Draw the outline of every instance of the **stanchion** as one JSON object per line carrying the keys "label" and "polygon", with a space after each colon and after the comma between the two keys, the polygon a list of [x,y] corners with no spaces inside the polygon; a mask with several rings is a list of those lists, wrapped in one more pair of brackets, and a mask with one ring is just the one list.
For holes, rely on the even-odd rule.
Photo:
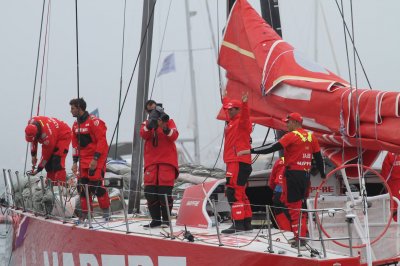
{"label": "stanchion", "polygon": [[266,216],[268,232],[268,252],[270,253],[274,253],[273,248],[272,240],[271,225],[271,218],[269,205],[266,205]]}
{"label": "stanchion", "polygon": [[120,196],[123,208],[124,216],[126,227],[126,233],[128,234],[130,233],[129,228],[127,213],[126,203],[125,202],[124,198],[123,189],[118,190],[120,191]]}
{"label": "stanchion", "polygon": [[23,210],[24,213],[26,210],[24,200],[22,193],[22,188],[20,184],[19,175],[19,171],[16,171],[15,173],[17,181],[18,188],[20,189],[18,189],[20,192],[22,204]]}
{"label": "stanchion", "polygon": [[16,206],[15,195],[15,191],[11,176],[11,169],[8,169],[8,180],[10,185],[12,198],[13,206],[16,208],[18,208],[17,204]]}
{"label": "stanchion", "polygon": [[43,176],[40,176],[40,180],[42,189],[42,206],[44,210],[44,214],[46,219],[50,218],[49,217],[48,211],[46,205],[43,200],[45,197],[45,188],[44,183]]}
{"label": "stanchion", "polygon": [[166,206],[165,206],[167,210],[169,224],[170,230],[171,239],[175,239],[175,237],[173,233],[172,221],[171,220],[171,215],[169,207],[168,196],[167,194],[164,194],[165,202]]}
{"label": "stanchion", "polygon": [[8,189],[9,191],[8,184],[6,174],[6,169],[3,168],[3,173],[4,179],[5,189],[6,201],[7,207],[10,207],[9,193],[7,192],[9,192]]}
{"label": "stanchion", "polygon": [[65,205],[63,204],[62,193],[63,195],[63,190],[60,185],[60,183],[61,182],[57,181],[57,185],[59,193],[60,202],[62,214],[62,219],[63,223],[66,223],[65,212]]}
{"label": "stanchion", "polygon": [[218,240],[219,242],[219,246],[223,246],[220,235],[219,224],[218,217],[218,213],[216,207],[215,201],[216,200],[212,199],[212,202],[214,214],[216,227]]}
{"label": "stanchion", "polygon": [[89,224],[89,229],[90,229],[94,228],[92,227],[91,214],[91,209],[89,196],[88,184],[85,184],[85,193],[87,205],[87,216]]}
{"label": "stanchion", "polygon": [[[324,241],[322,237],[322,232],[321,225],[320,223],[316,223],[317,225],[318,230],[319,234],[319,240],[320,240],[323,252],[324,259],[325,258],[327,257],[326,253],[326,249]],[[314,215],[318,215],[318,213],[314,213]]]}
{"label": "stanchion", "polygon": [[349,246],[350,256],[353,257],[353,253],[352,238],[352,234],[351,225],[356,217],[356,215],[354,214],[347,214],[346,217],[346,221],[348,226],[349,242]]}

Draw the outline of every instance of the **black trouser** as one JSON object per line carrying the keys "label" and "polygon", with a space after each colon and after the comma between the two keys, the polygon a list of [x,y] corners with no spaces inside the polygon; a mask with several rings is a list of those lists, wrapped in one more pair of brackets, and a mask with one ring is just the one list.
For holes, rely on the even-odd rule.
{"label": "black trouser", "polygon": [[309,173],[305,171],[293,170],[288,170],[288,168],[285,172],[287,197],[287,201],[288,203],[295,202],[300,200],[304,200],[307,197],[308,193],[309,185],[310,181],[310,177]]}
{"label": "black trouser", "polygon": [[[163,221],[168,221],[168,208],[171,214],[171,212],[173,205],[172,191],[173,187],[171,186],[157,186],[149,185],[144,187],[145,196],[150,214],[153,220],[157,221],[161,221],[161,216]],[[167,195],[167,201],[166,203],[165,194]]]}

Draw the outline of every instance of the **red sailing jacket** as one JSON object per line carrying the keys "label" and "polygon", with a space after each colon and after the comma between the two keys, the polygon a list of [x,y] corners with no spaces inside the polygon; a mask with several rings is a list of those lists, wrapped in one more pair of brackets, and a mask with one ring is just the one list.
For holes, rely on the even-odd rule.
{"label": "red sailing jacket", "polygon": [[[36,155],[37,153],[38,143],[42,144],[42,156],[40,161],[38,165],[39,168],[44,168],[54,151],[57,145],[60,140],[68,140],[71,134],[71,130],[69,126],[64,122],[55,118],[53,118],[42,116],[37,116],[29,120],[28,124],[35,124],[40,125],[40,130],[41,130],[39,138],[31,143],[31,155]],[[64,151],[60,151],[61,153]]]}
{"label": "red sailing jacket", "polygon": [[279,142],[284,148],[285,164],[288,170],[296,170],[309,171],[311,168],[311,164],[313,153],[320,151],[320,147],[318,142],[311,132],[309,132],[301,128],[299,129],[289,132],[282,137]]}
{"label": "red sailing jacket", "polygon": [[283,183],[284,171],[285,173],[284,157],[280,157],[275,163],[272,169],[269,179],[268,185],[273,191],[277,185],[282,185]]}
{"label": "red sailing jacket", "polygon": [[[144,149],[144,169],[151,165],[158,164],[162,163],[171,165],[176,168],[178,174],[178,157],[175,142],[179,135],[179,133],[172,118],[168,122],[168,126],[171,130],[168,135],[164,134],[162,128],[153,129],[149,130],[146,126],[147,120],[142,123],[140,131],[140,136],[145,140]],[[158,143],[155,147],[153,144],[155,130],[157,135]]]}
{"label": "red sailing jacket", "polygon": [[[80,168],[89,168],[90,163],[96,154],[98,158],[98,167],[106,162],[107,157],[108,153],[108,146],[106,138],[106,134],[107,128],[104,122],[100,119],[93,115],[90,115],[86,112],[80,119],[79,130],[77,121],[74,122],[72,129],[72,137],[73,157],[80,157]],[[78,135],[80,131],[80,146],[78,149]]]}
{"label": "red sailing jacket", "polygon": [[[250,139],[250,135],[252,131],[252,125],[250,119],[249,111],[247,102],[243,102],[241,108],[241,112],[232,119],[231,118],[225,128],[224,154],[223,157],[225,163],[230,162],[241,162],[251,164],[251,156],[250,154],[239,156],[237,156],[237,152],[244,150],[251,149]],[[223,100],[223,104],[225,104],[231,100],[225,97]]]}
{"label": "red sailing jacket", "polygon": [[381,173],[382,177],[389,182],[392,181],[396,181],[400,180],[400,156],[394,153],[388,152],[382,164],[382,168]]}

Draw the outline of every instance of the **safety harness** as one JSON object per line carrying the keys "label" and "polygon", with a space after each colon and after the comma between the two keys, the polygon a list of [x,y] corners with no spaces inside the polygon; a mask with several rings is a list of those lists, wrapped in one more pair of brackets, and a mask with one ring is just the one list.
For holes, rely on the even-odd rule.
{"label": "safety harness", "polygon": [[309,141],[307,142],[312,142],[312,134],[309,132],[307,132],[307,137],[306,137],[301,133],[299,131],[295,130],[296,131],[292,131],[295,135],[299,136],[302,141],[304,142]]}

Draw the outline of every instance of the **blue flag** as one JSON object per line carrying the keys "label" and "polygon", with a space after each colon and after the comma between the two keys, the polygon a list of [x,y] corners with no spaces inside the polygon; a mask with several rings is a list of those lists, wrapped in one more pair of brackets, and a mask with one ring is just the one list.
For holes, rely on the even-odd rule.
{"label": "blue flag", "polygon": [[90,115],[93,115],[99,118],[99,111],[97,107],[96,109],[91,112],[90,111]]}
{"label": "blue flag", "polygon": [[170,72],[172,72],[176,70],[175,67],[175,60],[174,53],[172,53],[166,57],[165,58],[163,62],[163,64],[160,71],[159,70],[158,76],[163,75],[161,74],[166,74]]}

